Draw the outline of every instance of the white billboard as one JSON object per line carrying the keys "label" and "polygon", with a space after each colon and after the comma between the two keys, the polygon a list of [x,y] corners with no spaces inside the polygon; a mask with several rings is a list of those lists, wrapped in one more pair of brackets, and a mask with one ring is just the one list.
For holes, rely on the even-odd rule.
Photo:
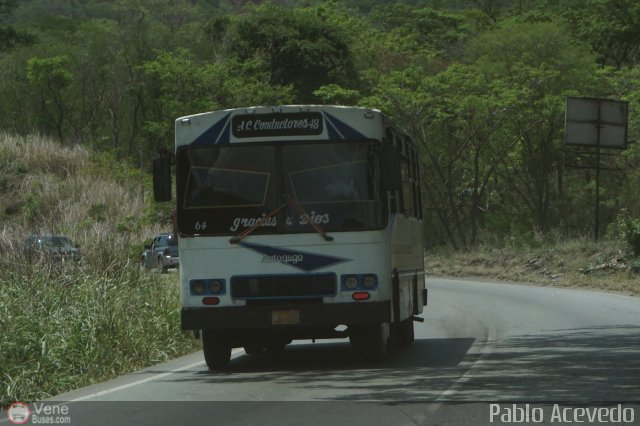
{"label": "white billboard", "polygon": [[628,119],[628,102],[604,99],[571,97],[567,97],[565,113],[565,144],[610,148],[625,149],[627,141]]}

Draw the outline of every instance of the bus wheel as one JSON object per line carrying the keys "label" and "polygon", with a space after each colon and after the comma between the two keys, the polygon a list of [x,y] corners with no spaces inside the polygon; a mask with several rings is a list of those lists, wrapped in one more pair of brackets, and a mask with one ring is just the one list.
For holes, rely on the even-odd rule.
{"label": "bus wheel", "polygon": [[380,324],[372,324],[365,329],[365,333],[362,337],[362,342],[358,338],[358,343],[361,343],[360,348],[366,360],[376,362],[380,361],[387,355],[390,332],[390,328],[389,323],[382,323]]}
{"label": "bus wheel", "polygon": [[411,317],[401,321],[397,324],[398,338],[398,343],[400,347],[408,347],[415,341],[413,320]]}
{"label": "bus wheel", "polygon": [[262,354],[264,350],[264,347],[260,345],[254,344],[251,344],[244,346],[244,348],[245,353],[251,355],[255,355]]}
{"label": "bus wheel", "polygon": [[277,341],[268,342],[265,348],[268,354],[276,354],[282,352],[285,348],[287,346],[288,342],[282,341],[277,340]]}
{"label": "bus wheel", "polygon": [[231,355],[231,347],[229,339],[225,333],[215,330],[201,330],[201,337],[205,361],[210,370],[216,370],[225,368],[229,363]]}

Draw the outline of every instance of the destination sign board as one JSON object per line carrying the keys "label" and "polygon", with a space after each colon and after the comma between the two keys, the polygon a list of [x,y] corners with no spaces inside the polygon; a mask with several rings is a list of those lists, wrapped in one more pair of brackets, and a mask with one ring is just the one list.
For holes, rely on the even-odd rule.
{"label": "destination sign board", "polygon": [[246,114],[232,116],[232,133],[237,138],[263,137],[280,136],[297,136],[318,135],[323,132],[323,118],[320,112],[297,112],[293,113]]}

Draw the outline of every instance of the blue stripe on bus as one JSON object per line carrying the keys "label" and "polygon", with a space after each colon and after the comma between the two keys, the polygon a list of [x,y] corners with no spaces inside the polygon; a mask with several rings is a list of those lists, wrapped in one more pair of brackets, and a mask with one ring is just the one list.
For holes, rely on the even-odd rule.
{"label": "blue stripe on bus", "polygon": [[355,129],[325,111],[324,114],[327,118],[327,122],[334,126],[335,128],[342,137],[338,139],[366,139],[366,136],[359,132]]}
{"label": "blue stripe on bus", "polygon": [[260,244],[244,242],[238,242],[239,245],[264,255],[262,262],[277,262],[308,272],[335,264],[351,261],[352,259],[343,258],[281,248],[274,247]]}
{"label": "blue stripe on bus", "polygon": [[216,141],[215,144],[229,144],[230,142],[230,134],[231,120],[227,120],[226,124],[220,136]]}
{"label": "blue stripe on bus", "polygon": [[344,139],[340,134],[335,128],[332,123],[327,120],[326,121],[326,126],[329,139],[333,140]]}
{"label": "blue stripe on bus", "polygon": [[231,113],[229,113],[223,118],[215,123],[196,138],[190,145],[199,145],[214,144],[229,143],[229,120]]}

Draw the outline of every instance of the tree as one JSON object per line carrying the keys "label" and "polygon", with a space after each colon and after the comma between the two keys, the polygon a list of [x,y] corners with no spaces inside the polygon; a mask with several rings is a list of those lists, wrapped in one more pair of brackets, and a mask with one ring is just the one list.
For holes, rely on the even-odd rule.
{"label": "tree", "polygon": [[33,45],[36,41],[35,36],[25,32],[20,32],[11,26],[3,27],[0,26],[0,52],[10,50],[17,46],[22,45]]}
{"label": "tree", "polygon": [[548,0],[541,3],[533,13],[540,18],[548,20],[555,20],[560,19],[580,42],[588,44],[599,56],[600,65],[611,65],[618,68],[636,63],[640,52],[640,4],[634,0],[587,0],[583,1],[567,0]]}
{"label": "tree", "polygon": [[552,201],[554,184],[553,176],[561,170],[562,162],[564,101],[567,94],[596,95],[591,89],[597,86],[594,57],[585,46],[574,43],[563,26],[553,23],[523,23],[516,20],[509,20],[478,38],[471,48],[485,78],[490,81],[500,81],[510,92],[514,102],[509,122],[512,134],[521,136],[514,150],[506,160],[501,171],[504,180],[517,195],[519,200],[532,212],[532,225],[546,231],[550,220],[549,213],[553,205]]}
{"label": "tree", "polygon": [[166,144],[172,139],[174,121],[177,117],[199,112],[203,112],[240,105],[289,103],[292,101],[291,90],[286,87],[271,86],[265,77],[255,72],[255,64],[248,62],[242,64],[233,61],[223,64],[199,63],[188,50],[183,49],[176,54],[160,52],[155,60],[146,62],[143,67],[146,76],[145,95],[151,106],[144,128],[156,145],[158,142]]}
{"label": "tree", "polygon": [[46,133],[50,124],[54,126],[57,136],[62,140],[66,139],[63,127],[68,111],[68,105],[65,93],[66,89],[70,86],[73,79],[72,73],[68,70],[69,57],[65,56],[57,56],[49,58],[33,58],[28,61],[27,66],[27,76],[28,80],[37,91],[40,101],[42,117],[45,133]]}
{"label": "tree", "polygon": [[228,52],[240,61],[258,60],[265,65],[265,71],[269,73],[271,83],[278,86],[292,85],[296,93],[298,102],[312,102],[317,100],[313,93],[319,87],[333,83],[345,85],[353,83],[357,78],[350,50],[346,41],[348,37],[339,26],[333,24],[319,14],[319,10],[309,9],[289,9],[266,3],[249,9],[246,15],[237,18],[231,23]]}
{"label": "tree", "polygon": [[[14,26],[8,25],[0,25],[0,52],[7,51],[19,45],[33,45],[36,41],[35,36],[27,32],[16,30]],[[0,0],[0,23],[4,23],[9,21],[12,14],[18,5],[17,0]]]}

